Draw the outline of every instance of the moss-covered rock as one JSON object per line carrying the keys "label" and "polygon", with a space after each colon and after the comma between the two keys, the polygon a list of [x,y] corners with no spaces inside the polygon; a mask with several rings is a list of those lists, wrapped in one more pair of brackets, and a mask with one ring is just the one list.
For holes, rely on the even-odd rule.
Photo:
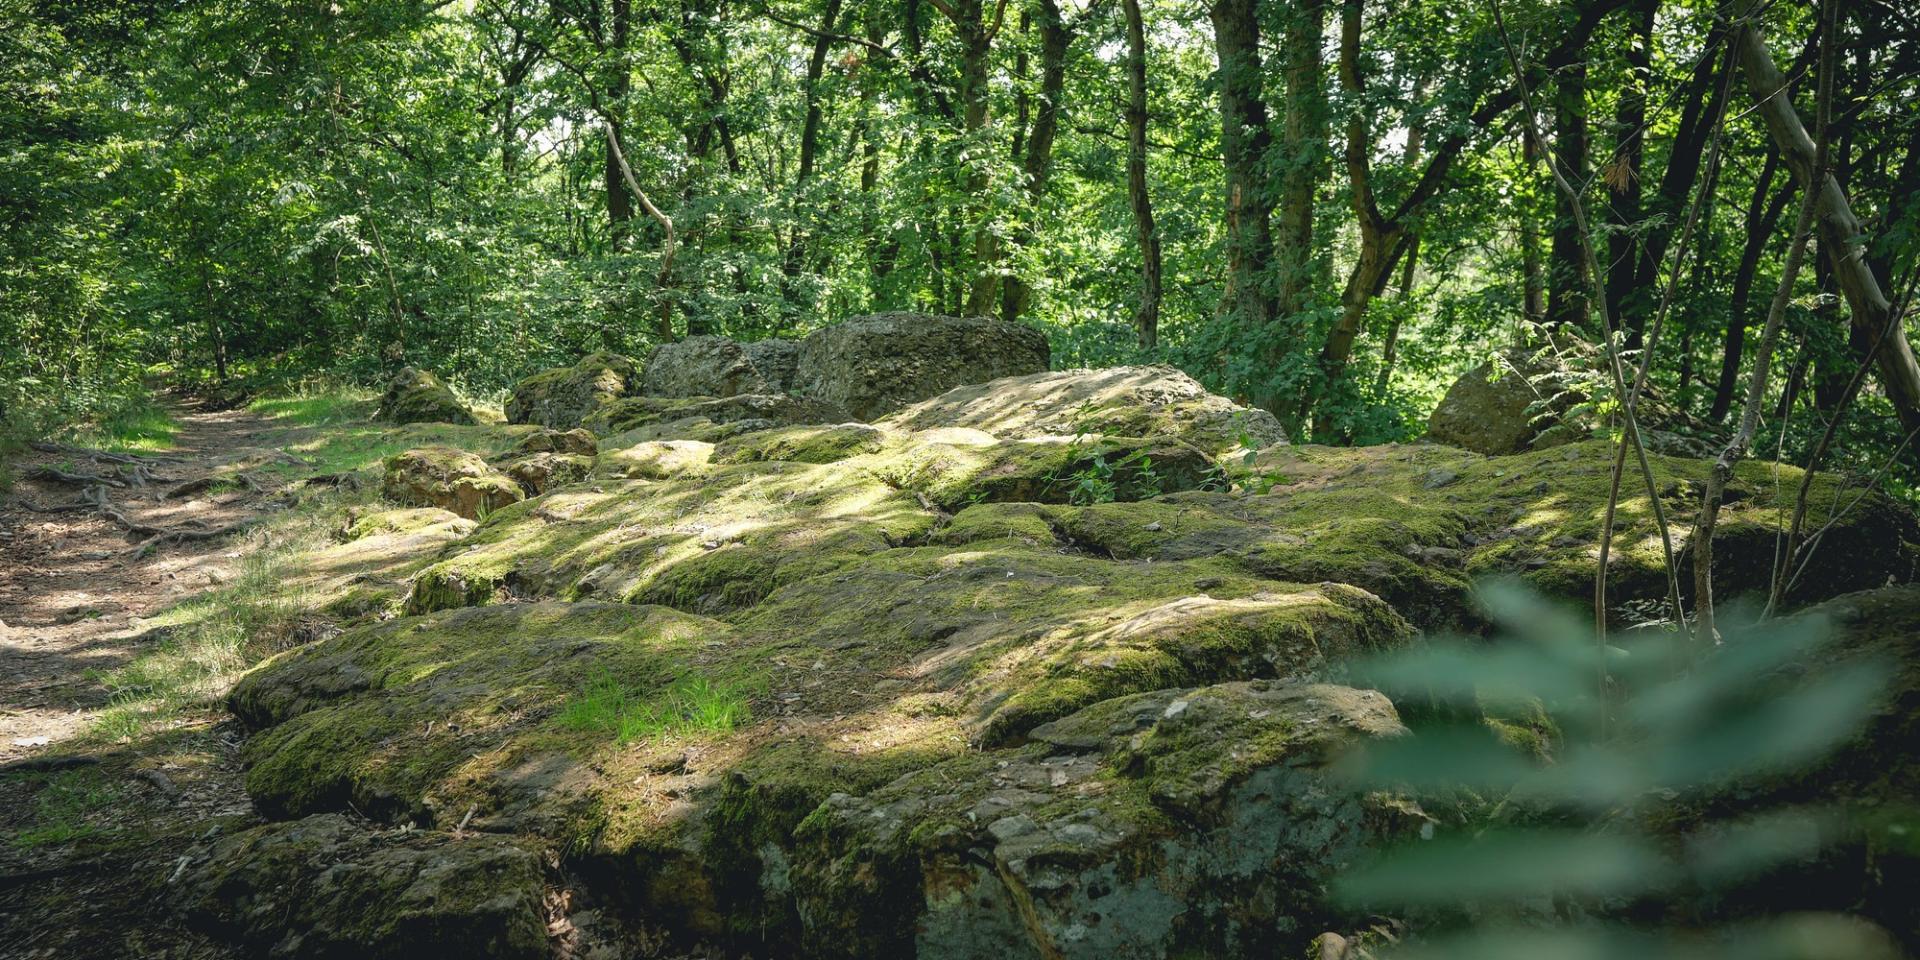
{"label": "moss-covered rock", "polygon": [[460,610],[369,625],[284,654],[242,680],[229,696],[229,706],[242,721],[263,731],[247,744],[247,790],[260,808],[281,817],[352,808],[373,817],[452,827],[469,807],[477,808],[476,823],[489,828],[543,831],[560,838],[576,817],[594,818],[591,792],[601,780],[584,762],[594,747],[616,747],[612,736],[557,723],[555,712],[603,675],[641,691],[665,688],[685,675],[716,645],[730,645],[732,632],[723,624],[661,608],[618,604],[520,604]]}
{"label": "moss-covered rock", "polygon": [[580,481],[589,476],[595,463],[594,456],[548,452],[528,454],[508,462],[504,467],[504,473],[524,490],[528,496],[539,496],[557,487]]}
{"label": "moss-covered rock", "polygon": [[986,443],[975,439],[983,435],[954,437],[949,431],[919,434],[881,456],[849,463],[860,463],[895,486],[912,491],[949,512],[986,502],[1080,503],[1141,500],[1226,482],[1220,465],[1200,451],[1171,438],[1051,437]]}
{"label": "moss-covered rock", "polygon": [[475,522],[439,507],[414,508],[360,511],[352,516],[342,533],[342,540],[349,541],[385,534],[407,534],[444,528],[458,537],[472,531]]}
{"label": "moss-covered rock", "polygon": [[1342,788],[1324,770],[1335,756],[1404,731],[1383,695],[1339,687],[1253,684],[1161,691],[1108,701],[1037,730],[1035,746],[1005,754],[958,757],[858,797],[836,793],[802,824],[786,882],[800,901],[807,955],[826,957],[1253,957],[1292,956],[1337,919],[1324,894],[1326,884],[1371,845],[1419,823],[1418,811],[1387,798],[1361,796]]}
{"label": "moss-covered rock", "polygon": [[818,464],[831,463],[857,455],[877,453],[886,446],[888,432],[864,424],[848,423],[836,425],[798,425],[758,431],[722,441],[715,446],[712,457],[714,463],[740,463],[775,460]]}
{"label": "moss-covered rock", "polygon": [[541,429],[530,433],[515,446],[514,451],[521,454],[554,453],[592,457],[598,453],[598,442],[594,434],[582,428],[565,430]]}
{"label": "moss-covered rock", "polygon": [[788,392],[797,357],[797,345],[793,341],[774,339],[742,344],[725,336],[693,336],[657,347],[646,361],[643,385],[645,395],[661,397],[727,397],[742,394],[776,394]]}
{"label": "moss-covered rock", "polygon": [[1050,356],[1047,338],[1035,328],[984,317],[955,317],[899,312],[856,317],[818,329],[800,342],[791,392],[840,407],[857,419],[869,420],[961,385],[1047,370]]}
{"label": "moss-covered rock", "polygon": [[384,496],[399,503],[442,508],[467,519],[476,519],[524,498],[520,485],[495,470],[476,454],[448,447],[422,447],[396,454],[386,461],[382,490]]}
{"label": "moss-covered rock", "polygon": [[605,405],[627,395],[632,388],[637,374],[636,364],[629,358],[611,353],[593,353],[573,366],[545,370],[522,381],[514,387],[505,405],[506,419],[513,424],[536,424],[553,429],[566,430],[581,426],[584,419]]}
{"label": "moss-covered rock", "polygon": [[336,814],[258,827],[220,840],[178,878],[176,900],[191,923],[217,935],[247,944],[256,955],[297,960],[398,960],[429,955],[508,960],[540,960],[549,956],[543,907],[544,872],[537,852],[507,837],[374,830]]}
{"label": "moss-covered rock", "polygon": [[472,425],[476,420],[442,380],[430,372],[408,366],[402,369],[390,383],[380,400],[375,416],[379,419],[396,424],[435,422]]}
{"label": "moss-covered rock", "polygon": [[636,396],[609,403],[585,418],[583,426],[599,435],[609,436],[647,426],[701,420],[720,425],[751,421],[757,430],[776,425],[834,423],[850,419],[844,410],[829,403],[782,394],[741,394],[727,397],[674,397]]}
{"label": "moss-covered rock", "polygon": [[[609,599],[661,603],[710,613],[751,604],[775,588],[928,534],[937,518],[913,497],[875,478],[853,461],[825,465],[773,462],[717,466],[657,480],[610,481],[569,487],[494,514],[472,537],[417,578],[408,609],[422,612],[499,596]],[[639,470],[638,462],[610,448],[601,460]]]}
{"label": "moss-covered rock", "polygon": [[647,440],[631,443],[621,443],[622,438],[610,439],[595,463],[592,472],[595,476],[620,479],[664,480],[685,475],[703,473],[707,469],[715,448],[713,444],[694,440]]}
{"label": "moss-covered rock", "polygon": [[882,424],[912,431],[951,426],[978,429],[1011,440],[1053,435],[1173,437],[1215,456],[1284,443],[1287,438],[1277,419],[1265,411],[1244,407],[1209,392],[1186,374],[1170,366],[1158,365],[1035,373],[961,386],[887,416]]}

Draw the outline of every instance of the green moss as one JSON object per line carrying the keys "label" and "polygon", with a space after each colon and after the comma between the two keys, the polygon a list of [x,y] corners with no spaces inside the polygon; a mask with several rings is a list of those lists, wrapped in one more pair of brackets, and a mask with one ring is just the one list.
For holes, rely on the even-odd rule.
{"label": "green moss", "polygon": [[774,460],[820,464],[836,462],[857,455],[877,453],[886,445],[887,435],[880,429],[862,424],[849,423],[823,426],[806,425],[783,427],[758,431],[723,441],[715,447],[713,457],[714,463],[741,463]]}
{"label": "green moss", "polygon": [[462,533],[472,530],[473,523],[443,509],[432,507],[370,511],[354,515],[343,534],[344,540],[351,541],[382,534],[405,534],[444,528]]}
{"label": "green moss", "polygon": [[408,609],[417,612],[443,608],[439,604],[511,589],[517,596],[630,600],[665,603],[696,610],[728,610],[764,596],[768,590],[927,535],[936,518],[913,499],[873,479],[851,461],[843,464],[815,465],[774,462],[721,466],[702,476],[684,476],[658,482],[613,481],[550,492],[537,503],[500,510],[457,550],[423,574]]}
{"label": "green moss", "polygon": [[1054,528],[1055,508],[1031,503],[984,503],[963,509],[929,538],[930,543],[943,546],[960,546],[1004,539],[1017,541],[1032,546],[1049,546],[1057,542]]}

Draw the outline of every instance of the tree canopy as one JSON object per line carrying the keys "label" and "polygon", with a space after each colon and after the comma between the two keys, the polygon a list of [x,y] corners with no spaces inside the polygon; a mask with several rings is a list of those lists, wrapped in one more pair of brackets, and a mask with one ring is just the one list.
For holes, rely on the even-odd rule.
{"label": "tree canopy", "polygon": [[[16,422],[57,423],[114,402],[158,364],[189,385],[321,372],[363,380],[410,362],[480,393],[596,348],[632,353],[702,332],[748,339],[801,333],[857,314],[902,309],[1022,320],[1048,333],[1058,366],[1163,360],[1280,416],[1296,438],[1342,443],[1414,439],[1448,381],[1501,348],[1559,329],[1602,343],[1613,326],[1630,370],[1647,347],[1651,382],[1702,423],[1736,420],[1811,165],[1779,125],[1792,116],[1858,228],[1828,215],[1787,301],[1763,424],[1800,450],[1860,394],[1834,448],[1864,466],[1892,453],[1920,420],[1919,387],[1898,321],[1912,283],[1920,172],[1920,23],[1908,4],[1837,2],[1829,29],[1804,5],[1686,0],[1297,0],[577,0],[92,2],[5,0],[0,45],[0,375],[0,403]],[[1783,89],[1763,92],[1754,54],[1769,59]],[[1871,358],[1880,375],[1849,392],[1852,371]]]}

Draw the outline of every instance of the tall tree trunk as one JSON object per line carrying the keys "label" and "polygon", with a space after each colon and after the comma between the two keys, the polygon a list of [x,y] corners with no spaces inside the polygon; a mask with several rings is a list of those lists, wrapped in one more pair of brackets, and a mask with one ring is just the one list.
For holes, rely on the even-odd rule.
{"label": "tall tree trunk", "polygon": [[1156,346],[1159,310],[1162,294],[1162,256],[1149,193],[1147,163],[1147,49],[1140,0],[1122,0],[1126,23],[1128,51],[1127,68],[1129,97],[1126,114],[1128,130],[1128,192],[1142,258],[1140,298],[1133,316],[1133,325],[1140,345],[1149,348]]}
{"label": "tall tree trunk", "polygon": [[1620,93],[1614,120],[1615,149],[1603,176],[1607,187],[1610,218],[1617,229],[1609,236],[1609,263],[1605,289],[1612,315],[1618,318],[1630,349],[1640,347],[1652,302],[1650,288],[1636,286],[1637,250],[1645,245],[1636,235],[1642,218],[1642,178],[1645,154],[1647,114],[1647,88],[1651,81],[1651,51],[1653,28],[1660,0],[1634,0],[1628,11],[1628,38],[1624,56],[1627,75]]}
{"label": "tall tree trunk", "polygon": [[973,231],[973,274],[968,289],[964,312],[970,315],[991,315],[998,298],[1001,247],[991,219],[992,209],[988,195],[990,180],[985,148],[989,123],[991,47],[998,25],[998,18],[1004,15],[1004,3],[996,4],[993,23],[988,23],[984,0],[935,0],[954,22],[962,45],[960,92],[964,151],[978,154],[962,165],[962,193],[968,204]]}
{"label": "tall tree trunk", "polygon": [[805,105],[805,112],[793,189],[789,241],[781,264],[788,307],[799,308],[798,278],[803,271],[810,234],[811,203],[807,195],[817,161],[823,120],[823,109],[818,90],[843,0],[825,0],[819,28],[815,33],[802,88]]}
{"label": "tall tree trunk", "polygon": [[[1257,0],[1217,0],[1210,9],[1218,61],[1226,196],[1225,222],[1226,274],[1219,311],[1233,327],[1260,339],[1274,336],[1275,302],[1264,287],[1273,256],[1272,203],[1265,162],[1271,135],[1263,92]],[[1255,402],[1270,410],[1278,406],[1279,394],[1268,387],[1254,397]]]}
{"label": "tall tree trunk", "polygon": [[[1520,221],[1524,284],[1523,293],[1523,311],[1529,323],[1542,324],[1546,319],[1546,294],[1547,282],[1545,265],[1542,257],[1540,231],[1534,217],[1522,214]],[[1527,175],[1531,178],[1539,160],[1540,146],[1530,129],[1522,132],[1523,165]]]}
{"label": "tall tree trunk", "polygon": [[1313,235],[1316,192],[1327,162],[1327,111],[1322,54],[1326,0],[1298,0],[1291,8],[1284,40],[1285,102],[1274,241],[1277,300],[1275,311],[1285,319],[1305,310],[1316,279]]}
{"label": "tall tree trunk", "polygon": [[[1039,218],[1052,166],[1053,150],[1065,95],[1066,56],[1072,38],[1056,0],[1038,0],[1041,41],[1041,82],[1038,107],[1034,110],[1032,125],[1026,137],[1022,168],[1028,213],[1014,243],[1017,247],[1031,241],[1033,224]],[[1005,280],[1001,316],[1011,322],[1026,312],[1032,291],[1016,274],[1009,274]]]}
{"label": "tall tree trunk", "polygon": [[[1551,240],[1547,324],[1587,331],[1590,325],[1589,278],[1581,250],[1582,240],[1567,196],[1557,197],[1557,216]],[[1587,184],[1588,141],[1586,64],[1578,60],[1561,70],[1555,99],[1554,154],[1561,176],[1578,191]]]}
{"label": "tall tree trunk", "polygon": [[[1652,290],[1657,287],[1660,267],[1677,224],[1681,220],[1696,178],[1702,166],[1701,159],[1712,133],[1721,126],[1728,85],[1715,75],[1721,58],[1703,55],[1689,80],[1688,95],[1658,189],[1644,211],[1650,222],[1645,232],[1631,283],[1639,290]],[[1718,31],[1709,35],[1709,41],[1720,36]]]}
{"label": "tall tree trunk", "polygon": [[1793,191],[1791,181],[1776,191],[1771,188],[1778,168],[1779,153],[1770,150],[1756,186],[1744,221],[1746,241],[1733,281],[1727,316],[1726,337],[1721,366],[1708,418],[1715,423],[1722,422],[1728,416],[1735,394],[1744,351],[1749,302],[1759,264]]}
{"label": "tall tree trunk", "polygon": [[[626,58],[631,26],[631,0],[610,0],[610,31],[607,53],[613,65],[606,82],[607,108],[616,137],[625,133],[619,129],[625,113],[625,103],[630,91],[630,68]],[[627,249],[631,236],[634,213],[634,199],[625,181],[618,161],[610,142],[604,154],[604,175],[611,246],[616,252]]]}
{"label": "tall tree trunk", "polygon": [[1778,149],[1804,189],[1818,193],[1819,248],[1832,266],[1836,280],[1848,302],[1853,326],[1860,328],[1868,344],[1887,338],[1876,355],[1881,384],[1907,431],[1920,431],[1920,365],[1901,325],[1893,321],[1892,306],[1866,257],[1861,240],[1863,231],[1838,180],[1824,170],[1816,170],[1815,148],[1793,103],[1781,93],[1786,85],[1756,25],[1747,21],[1736,28],[1734,42],[1751,95]]}

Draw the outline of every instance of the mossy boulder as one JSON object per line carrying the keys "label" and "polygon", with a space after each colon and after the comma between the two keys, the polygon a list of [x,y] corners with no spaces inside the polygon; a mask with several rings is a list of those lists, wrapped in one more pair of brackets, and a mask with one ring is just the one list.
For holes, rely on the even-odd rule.
{"label": "mossy boulder", "polygon": [[[674,398],[647,396],[631,397],[609,403],[585,419],[584,426],[601,436],[609,436],[643,427],[687,421],[702,421],[718,425],[750,422],[756,430],[778,425],[843,422],[849,418],[845,411],[829,403],[782,394],[743,394],[727,397],[682,397]],[[676,431],[674,435],[685,436],[685,431]]]}
{"label": "mossy boulder", "polygon": [[706,335],[690,337],[657,347],[646,361],[642,392],[653,397],[727,397],[743,394],[780,394],[788,391],[797,358],[797,345],[793,341],[773,339],[743,344],[726,337]]}
{"label": "mossy boulder", "polygon": [[1286,442],[1285,432],[1271,413],[1241,406],[1211,393],[1186,374],[1170,366],[1158,365],[1041,372],[961,386],[888,415],[882,425],[913,431],[948,426],[978,429],[1009,440],[1052,435],[1170,437],[1217,456]]}
{"label": "mossy boulder", "polygon": [[514,452],[522,454],[553,453],[591,457],[598,453],[598,440],[591,432],[580,427],[566,430],[541,429],[528,434],[514,447]]}
{"label": "mossy boulder", "polygon": [[1404,733],[1391,705],[1378,693],[1324,685],[1289,686],[1256,682],[1154,692],[1110,700],[1036,730],[1034,745],[1009,753],[957,757],[863,795],[834,794],[800,825],[786,880],[806,921],[803,953],[820,957],[1252,957],[1297,956],[1314,934],[1339,922],[1323,891],[1371,845],[1415,829],[1422,816],[1410,805],[1345,789],[1327,769],[1336,759],[1370,742]]}
{"label": "mossy boulder", "polygon": [[397,503],[442,508],[467,519],[473,519],[521,500],[524,495],[519,485],[490,466],[479,455],[448,447],[422,447],[396,454],[386,460],[382,494]]}
{"label": "mossy boulder", "polygon": [[791,392],[843,408],[855,419],[869,420],[958,386],[1047,370],[1050,358],[1048,341],[1040,331],[1026,326],[983,317],[956,317],[900,312],[857,317],[819,329],[800,342]]}
{"label": "mossy boulder", "polygon": [[984,436],[937,432],[918,435],[879,456],[847,462],[861,464],[894,486],[909,490],[950,512],[985,502],[1067,503],[1141,500],[1227,482],[1221,466],[1202,452],[1175,439],[1111,437],[1087,438],[1057,436],[1013,441],[983,442]]}
{"label": "mossy boulder", "polygon": [[586,418],[605,405],[626,396],[633,387],[638,372],[634,361],[621,355],[601,352],[588,355],[573,366],[545,370],[522,381],[514,387],[505,405],[507,422],[517,424],[535,424],[552,429],[565,430],[579,427]]}
{"label": "mossy boulder", "polygon": [[407,534],[444,529],[458,537],[472,531],[475,521],[438,507],[414,508],[360,511],[352,515],[341,535],[343,541],[354,541],[369,537],[388,534]]}
{"label": "mossy boulder", "polygon": [[715,445],[695,440],[647,440],[624,445],[615,439],[609,441],[595,463],[593,472],[596,476],[623,479],[661,480],[705,472],[713,456]]}
{"label": "mossy boulder", "polygon": [[245,943],[253,954],[293,960],[396,960],[431,955],[496,960],[541,960],[550,956],[543,909],[544,873],[538,852],[508,837],[372,829],[336,813],[260,826],[220,840],[178,878],[175,897],[189,923],[225,939]]}
{"label": "mossy boulder", "polygon": [[430,372],[409,366],[402,369],[393,379],[381,397],[375,418],[396,424],[435,422],[468,425],[475,423],[475,419],[442,380]]}
{"label": "mossy boulder", "polygon": [[564,488],[492,515],[468,540],[418,576],[407,608],[416,613],[503,596],[655,602],[709,613],[751,604],[779,586],[926,535],[938,519],[911,495],[881,481],[855,460],[826,465],[768,462],[695,468],[700,449],[647,443],[635,448],[611,448],[601,456],[602,470],[657,472],[655,480],[612,480]]}
{"label": "mossy boulder", "polygon": [[591,472],[596,459],[589,455],[544,452],[526,455],[508,462],[502,471],[523,489],[528,496],[539,496],[557,487],[584,480]]}
{"label": "mossy boulder", "polygon": [[713,450],[712,457],[714,463],[740,463],[775,460],[809,463],[831,463],[857,455],[877,453],[886,446],[890,435],[885,431],[865,424],[848,423],[836,425],[798,425],[758,431],[721,441]]}

